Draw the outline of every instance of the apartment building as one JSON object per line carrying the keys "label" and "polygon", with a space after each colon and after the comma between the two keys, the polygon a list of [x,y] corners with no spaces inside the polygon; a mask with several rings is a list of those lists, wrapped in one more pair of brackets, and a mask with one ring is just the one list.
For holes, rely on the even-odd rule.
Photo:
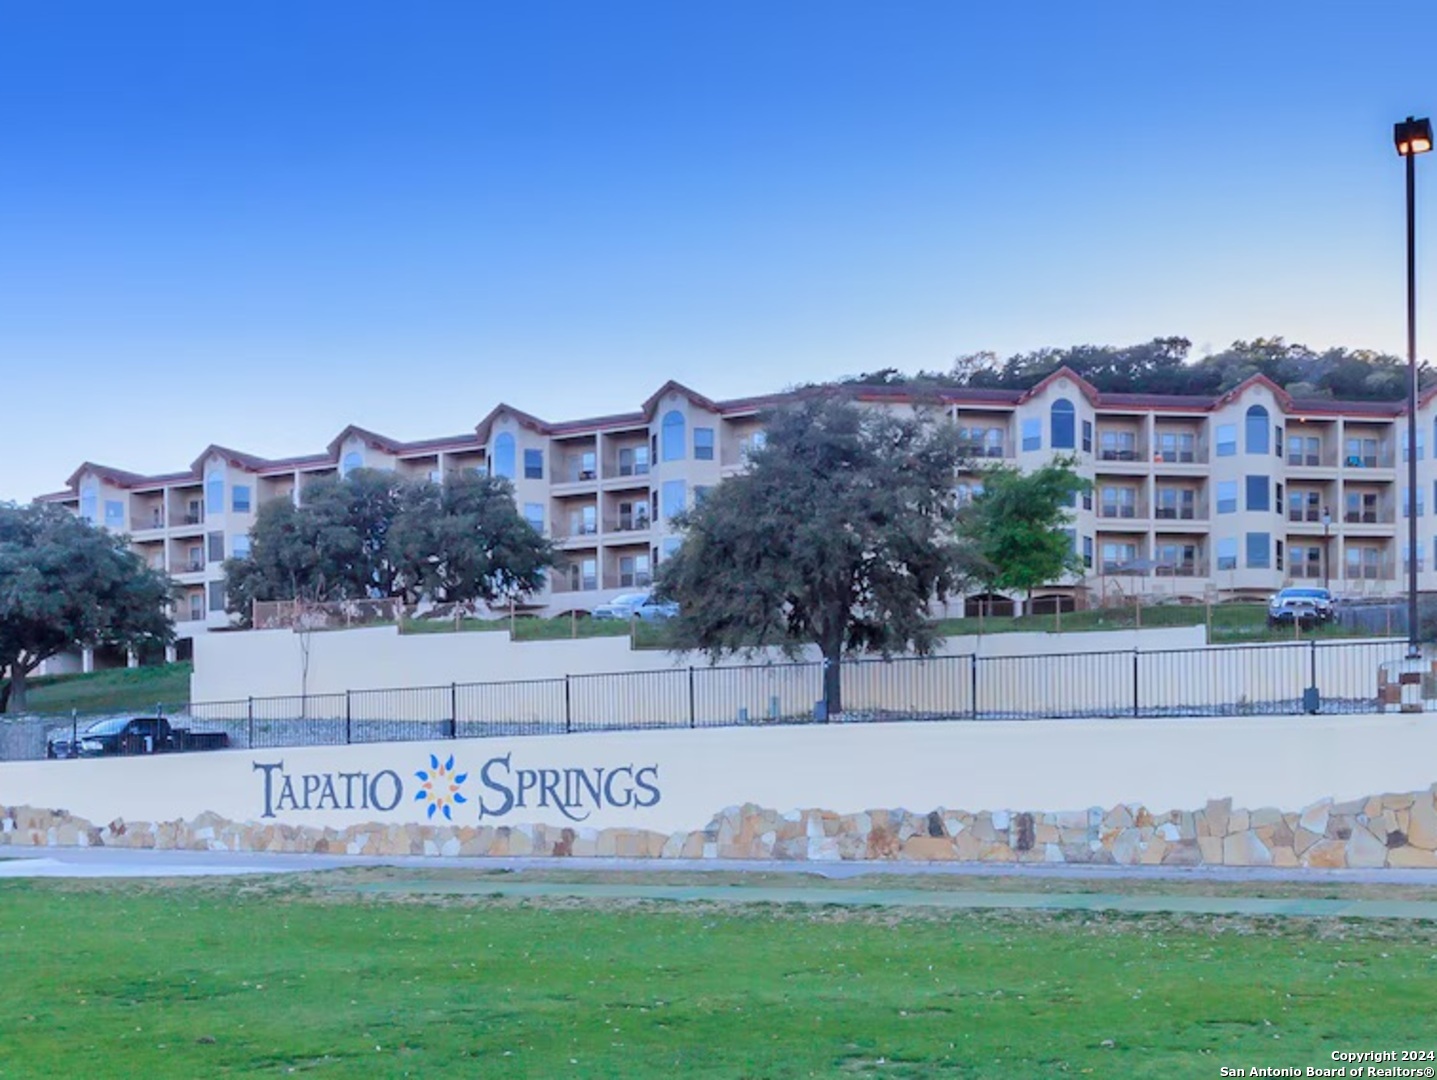
{"label": "apartment building", "polygon": [[[1259,376],[1218,397],[1101,392],[1065,368],[1025,391],[963,389],[943,393],[939,406],[963,436],[972,464],[954,483],[960,501],[981,492],[984,467],[996,462],[1034,469],[1058,454],[1072,454],[1093,489],[1074,503],[1069,531],[1084,574],[1043,591],[1058,596],[1265,594],[1290,583],[1328,584],[1342,595],[1399,594],[1405,586],[1407,510],[1426,517],[1430,489],[1433,523],[1421,529],[1416,555],[1422,588],[1437,587],[1437,566],[1427,564],[1428,542],[1437,558],[1437,461],[1427,458],[1428,435],[1437,459],[1437,412],[1430,392],[1419,402],[1418,487],[1414,497],[1406,490],[1404,404],[1299,399]],[[671,381],[629,414],[555,422],[500,404],[469,434],[404,443],[351,425],[318,454],[271,460],[212,444],[183,471],[150,477],[87,462],[74,472],[63,491],[45,497],[112,531],[126,533],[146,563],[171,575],[179,586],[178,625],[181,640],[226,624],[222,560],[246,554],[255,513],[266,501],[283,497],[302,503],[307,484],[364,466],[439,480],[461,470],[476,470],[511,479],[522,515],[555,543],[560,560],[535,608],[543,614],[588,609],[620,592],[649,585],[655,566],[679,545],[670,520],[744,465],[749,451],[764,441],[760,413],[792,397],[786,393],[718,402]],[[877,407],[907,408],[914,400],[900,387],[858,389],[858,400]]]}

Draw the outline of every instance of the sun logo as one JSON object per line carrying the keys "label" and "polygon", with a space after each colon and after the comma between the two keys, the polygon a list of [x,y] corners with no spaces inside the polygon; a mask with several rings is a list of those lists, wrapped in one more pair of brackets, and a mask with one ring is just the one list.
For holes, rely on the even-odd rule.
{"label": "sun logo", "polygon": [[427,817],[432,819],[438,811],[447,820],[452,820],[451,805],[465,803],[468,799],[458,791],[467,778],[467,773],[454,773],[455,763],[452,754],[442,764],[436,755],[430,755],[430,769],[417,771],[415,775],[422,783],[415,796],[415,801],[427,802]]}

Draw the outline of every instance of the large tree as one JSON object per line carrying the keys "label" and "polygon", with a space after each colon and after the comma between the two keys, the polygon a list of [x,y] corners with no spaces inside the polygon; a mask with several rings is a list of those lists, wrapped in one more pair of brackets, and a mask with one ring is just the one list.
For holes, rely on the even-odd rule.
{"label": "large tree", "polygon": [[127,538],[107,533],[57,506],[0,504],[0,675],[7,679],[0,693],[0,708],[15,712],[25,710],[27,678],[42,662],[70,648],[112,646],[136,649],[166,644],[173,639],[173,625],[167,609],[172,598],[169,578],[149,568],[128,546]]}
{"label": "large tree", "polygon": [[965,554],[954,534],[953,476],[962,456],[953,426],[922,414],[905,416],[859,407],[835,394],[816,395],[765,417],[766,445],[752,453],[747,470],[715,487],[704,500],[677,520],[685,536],[678,551],[659,566],[656,592],[679,603],[675,639],[696,645],[711,657],[776,645],[792,655],[805,644],[818,645],[825,662],[824,694],[830,713],[842,712],[839,663],[847,650],[874,650],[886,654],[908,647],[925,654],[940,640],[929,606],[961,584]]}
{"label": "large tree", "polygon": [[422,599],[458,603],[526,595],[542,587],[542,571],[553,562],[550,545],[518,513],[508,481],[468,475],[453,476],[442,485],[374,470],[356,470],[346,478],[321,481],[306,488],[302,506],[281,499],[264,504],[257,514],[248,557],[225,563],[229,609],[247,619],[254,601],[298,599],[315,602],[394,596],[412,604]]}
{"label": "large tree", "polygon": [[1058,581],[1066,574],[1082,571],[1082,563],[1064,526],[1071,521],[1069,511],[1078,493],[1091,487],[1090,482],[1076,474],[1070,458],[1058,458],[1027,474],[1008,466],[991,466],[983,472],[983,491],[960,512],[959,534],[973,547],[975,575],[991,591],[997,589],[1020,591],[1030,600],[1033,588]]}

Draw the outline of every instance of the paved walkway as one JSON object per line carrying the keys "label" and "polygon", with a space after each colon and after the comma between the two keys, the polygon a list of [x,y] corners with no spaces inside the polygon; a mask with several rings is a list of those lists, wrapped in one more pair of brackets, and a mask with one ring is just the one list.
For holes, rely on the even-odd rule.
{"label": "paved walkway", "polygon": [[[935,909],[1022,909],[1317,917],[1437,919],[1437,870],[1305,870],[1262,868],[1186,868],[948,863],[777,863],[766,861],[655,860],[620,859],[388,857],[103,849],[0,848],[0,878],[91,878],[216,876],[324,871],[348,867],[387,867],[416,870],[506,871],[514,876],[335,884],[336,890],[368,894],[487,896],[620,900],[744,902],[852,906],[900,906]],[[1189,891],[1135,895],[1121,891],[1125,882],[1165,882],[1192,884],[1213,883],[1396,884],[1433,887],[1433,900],[1340,899],[1308,897],[1205,896]],[[522,880],[527,870],[607,873],[749,873],[786,876],[780,885],[758,877],[753,884],[667,884],[602,881],[559,882]],[[1112,890],[1034,892],[910,887],[904,880],[943,878],[1025,879],[1035,884],[1111,882]],[[834,880],[868,879],[863,887],[804,886],[802,876]]]}

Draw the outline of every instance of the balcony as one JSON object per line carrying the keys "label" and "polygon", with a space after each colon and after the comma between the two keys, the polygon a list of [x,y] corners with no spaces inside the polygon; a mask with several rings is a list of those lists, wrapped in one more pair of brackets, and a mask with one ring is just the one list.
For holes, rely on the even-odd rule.
{"label": "balcony", "polygon": [[1320,510],[1315,508],[1293,509],[1289,508],[1287,517],[1290,522],[1297,522],[1322,523],[1322,514]]}
{"label": "balcony", "polygon": [[598,479],[597,469],[593,467],[583,467],[578,465],[568,464],[552,471],[551,484],[568,484],[592,482]]}
{"label": "balcony", "polygon": [[605,519],[604,528],[606,533],[645,532],[649,530],[651,525],[648,515],[644,514],[622,515],[614,519]]}
{"label": "balcony", "polygon": [[187,559],[179,561],[172,565],[171,570],[171,574],[185,574],[200,573],[204,572],[206,568],[206,562],[202,559]]}
{"label": "balcony", "polygon": [[651,587],[653,581],[652,574],[647,571],[637,571],[629,573],[609,574],[605,580],[605,588],[611,589],[618,588],[625,588],[630,589]]}
{"label": "balcony", "polygon": [[1139,452],[1132,448],[1101,448],[1097,456],[1099,460],[1107,462],[1138,462],[1144,460]]}
{"label": "balcony", "polygon": [[1170,506],[1158,506],[1154,512],[1154,518],[1158,520],[1179,520],[1194,521],[1198,519],[1195,507],[1189,506],[1174,507]]}
{"label": "balcony", "polygon": [[963,457],[971,459],[1000,459],[1007,456],[1005,445],[1001,443],[981,443],[968,441],[959,443],[959,452]]}
{"label": "balcony", "polygon": [[1347,468],[1357,469],[1394,468],[1394,458],[1391,452],[1380,453],[1346,454],[1343,458],[1342,465]]}
{"label": "balcony", "polygon": [[1132,504],[1122,504],[1102,503],[1099,509],[1099,517],[1107,519],[1134,519],[1139,518],[1138,507]]}

